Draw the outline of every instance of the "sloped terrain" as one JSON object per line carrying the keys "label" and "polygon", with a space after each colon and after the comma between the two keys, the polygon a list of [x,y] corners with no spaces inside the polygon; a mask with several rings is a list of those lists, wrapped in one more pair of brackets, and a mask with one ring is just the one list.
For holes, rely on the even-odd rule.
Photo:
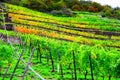
{"label": "sloped terrain", "polygon": [[[66,17],[54,16],[40,12],[34,11],[26,8],[13,5],[9,4],[5,4],[6,6],[5,10],[3,12],[0,10],[2,15],[9,18],[5,19],[5,24],[7,28],[6,29],[12,31],[7,31],[7,34],[4,29],[4,26],[3,19],[0,15],[0,22],[1,28],[0,32],[2,36],[6,36],[4,35],[17,37],[20,40],[15,47],[19,47],[21,50],[21,45],[20,41],[24,42],[23,43],[22,45],[26,51],[24,56],[22,57],[24,58],[26,62],[29,57],[29,48],[31,51],[33,47],[37,49],[36,50],[31,61],[31,66],[40,74],[46,79],[49,80],[56,80],[60,79],[71,80],[78,78],[76,79],[82,80],[86,79],[91,80],[91,76],[95,75],[94,76],[95,80],[98,79],[98,80],[111,79],[118,79],[119,80],[120,70],[119,68],[120,64],[120,56],[119,52],[120,44],[120,21],[118,20],[113,19],[103,18],[98,14],[86,12],[75,12],[78,14],[74,17]],[[11,63],[12,62],[9,63],[14,64],[11,68],[11,69],[15,69],[14,68],[15,62]],[[23,73],[22,69],[18,67],[18,70],[19,68],[21,74]],[[3,63],[0,64],[4,64],[4,61]],[[4,71],[4,68],[0,68],[3,69]],[[27,76],[29,76],[28,73]],[[10,73],[12,72],[7,72]]]}

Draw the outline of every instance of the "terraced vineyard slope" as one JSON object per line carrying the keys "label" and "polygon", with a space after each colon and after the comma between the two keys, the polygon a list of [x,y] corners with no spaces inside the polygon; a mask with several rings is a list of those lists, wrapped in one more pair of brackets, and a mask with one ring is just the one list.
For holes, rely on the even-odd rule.
{"label": "terraced vineyard slope", "polygon": [[[0,15],[0,29],[1,27],[0,34],[1,36],[5,37],[6,35],[10,37],[16,37],[18,41],[15,44],[13,40],[13,44],[15,47],[19,47],[21,50],[22,46],[23,45],[26,50],[23,57],[26,62],[29,55],[30,49],[31,51],[33,47],[37,49],[34,53],[33,58],[31,61],[31,66],[40,74],[47,80],[59,80],[63,79],[68,80],[100,80],[115,80],[120,79],[120,47],[120,21],[114,19],[102,18],[99,14],[87,12],[76,12],[76,16],[72,17],[67,17],[55,16],[48,14],[31,10],[26,8],[13,5],[9,4],[5,4],[6,6],[5,10],[1,14],[5,16],[6,17],[5,22],[6,27],[7,31],[8,29],[7,34],[4,29],[3,19]],[[20,72],[19,74],[23,72],[22,66],[19,67]],[[15,62],[12,62],[13,66],[11,66],[11,70],[13,69]],[[5,38],[2,38],[2,41],[5,41]],[[0,68],[4,70],[4,66]],[[39,80],[39,79],[35,77],[35,80]],[[4,64],[4,62],[0,64]],[[25,76],[29,76],[28,74]],[[14,78],[18,78],[18,76]],[[6,43],[3,44],[6,45]],[[0,49],[2,49],[1,46]],[[20,43],[22,42],[23,44]],[[8,79],[9,75],[7,78]],[[33,79],[32,77],[31,80]]]}

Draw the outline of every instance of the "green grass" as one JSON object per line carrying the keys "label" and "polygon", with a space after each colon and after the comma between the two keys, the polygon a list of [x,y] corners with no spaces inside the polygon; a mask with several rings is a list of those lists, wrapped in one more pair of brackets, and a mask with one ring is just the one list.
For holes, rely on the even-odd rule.
{"label": "green grass", "polygon": [[[55,60],[56,59],[54,55],[55,53],[53,54],[52,52],[55,61],[54,65],[55,67],[55,72],[51,72],[51,68],[52,68],[50,59],[49,61],[49,66],[46,61],[46,60],[42,58],[42,63],[39,63],[39,60],[36,60],[36,52],[35,52],[31,62],[31,65],[35,71],[36,71],[45,78],[47,79],[49,78],[56,79],[58,79],[56,80],[61,79],[61,77],[57,71],[57,66],[58,62],[59,61]],[[22,78],[18,76],[22,75],[23,70],[24,72],[25,65],[24,67],[21,61],[16,71],[15,76],[13,80],[14,80]],[[30,55],[30,53],[28,53],[28,48],[29,50],[28,46],[25,47],[24,45],[25,49],[25,52],[23,57],[21,58],[25,58],[23,59],[27,62],[28,59]],[[24,80],[31,79],[32,75],[33,76],[36,78],[34,79],[39,80],[38,78],[34,76],[35,75],[30,71],[28,71],[26,75],[26,79]],[[71,72],[71,70],[68,70],[67,67],[67,63],[63,63],[66,62],[63,60],[65,59],[61,60],[63,62],[62,66],[63,64],[63,69],[64,69],[63,71],[64,73],[69,72]],[[12,73],[16,63],[16,59],[15,57],[13,63],[12,61],[12,66],[10,68],[8,72],[9,73],[11,74]],[[71,77],[71,75],[69,74],[65,74],[64,76],[65,80],[70,79]],[[79,75],[79,71],[76,72],[78,73],[77,76],[79,78],[84,78],[84,75],[80,74]],[[23,48],[18,45],[17,45],[14,47],[21,49]],[[5,73],[4,72],[6,66],[7,65],[3,66],[3,71],[1,72]],[[1,45],[2,43],[4,47],[4,45],[9,46],[8,44],[6,45],[6,43],[1,42]],[[91,79],[91,76],[89,75],[88,74],[87,79]],[[42,52],[43,56],[44,56],[47,54],[43,53]],[[102,79],[100,76],[98,80],[101,80]],[[21,53],[21,50],[19,50],[18,53]],[[114,55],[118,56],[120,55],[118,55],[114,53]],[[109,78],[107,77],[104,79],[106,80]],[[5,79],[7,80],[7,79],[9,80],[9,76],[8,78]],[[68,50],[66,54],[67,56],[68,52]],[[98,52],[98,50],[102,51],[99,49],[97,49]],[[111,80],[115,80],[114,78]],[[50,46],[53,47],[53,46],[54,45]],[[65,66],[66,64],[66,68]],[[114,50],[115,52],[115,49]]]}

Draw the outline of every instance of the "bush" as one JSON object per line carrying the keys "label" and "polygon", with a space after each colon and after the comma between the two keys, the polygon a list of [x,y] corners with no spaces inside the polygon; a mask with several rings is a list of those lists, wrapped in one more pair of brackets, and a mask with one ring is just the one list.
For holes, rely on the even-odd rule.
{"label": "bush", "polygon": [[89,6],[89,7],[88,11],[91,12],[98,12],[98,8],[92,7],[94,6]]}
{"label": "bush", "polygon": [[110,17],[112,16],[112,14],[110,10],[107,10],[104,14],[105,16]]}
{"label": "bush", "polygon": [[116,18],[120,19],[120,10],[117,10],[116,13]]}
{"label": "bush", "polygon": [[63,15],[68,16],[75,16],[75,15],[72,11],[72,10],[68,8],[64,8],[62,9]]}
{"label": "bush", "polygon": [[62,0],[56,3],[54,3],[53,8],[55,10],[60,10],[66,7],[66,5],[64,1]]}
{"label": "bush", "polygon": [[102,17],[113,17],[114,15],[113,16],[113,11],[111,7],[107,5],[105,6],[103,6],[103,11],[101,13]]}
{"label": "bush", "polygon": [[95,12],[99,12],[103,10],[103,8],[100,4],[96,2],[92,2],[91,5],[92,6],[96,9]]}
{"label": "bush", "polygon": [[77,4],[76,4],[72,6],[72,10],[77,11],[78,11],[80,10],[80,6]]}
{"label": "bush", "polygon": [[52,15],[59,16],[74,16],[73,12],[69,9],[68,8],[64,8],[60,10],[52,10],[51,13]]}
{"label": "bush", "polygon": [[21,0],[19,3],[20,6],[28,6],[30,3],[30,1],[28,0]]}
{"label": "bush", "polygon": [[73,6],[77,4],[78,6],[80,2],[77,0],[64,0],[65,4],[66,2],[67,8],[73,9],[72,8]]}
{"label": "bush", "polygon": [[47,5],[41,0],[31,0],[30,4],[28,6],[29,8],[40,11],[45,11],[47,9]]}
{"label": "bush", "polygon": [[80,10],[83,11],[88,11],[88,9],[91,3],[91,1],[80,1],[79,6],[80,6]]}
{"label": "bush", "polygon": [[19,0],[7,0],[9,1],[6,0],[4,1],[12,4],[19,5]]}

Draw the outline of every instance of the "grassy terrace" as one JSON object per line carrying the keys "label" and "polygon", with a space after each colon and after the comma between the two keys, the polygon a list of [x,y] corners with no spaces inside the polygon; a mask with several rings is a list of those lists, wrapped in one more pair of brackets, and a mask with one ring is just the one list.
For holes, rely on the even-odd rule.
{"label": "grassy terrace", "polygon": [[[47,14],[46,14],[39,12],[33,11],[26,8],[20,7],[16,8],[18,7],[12,5],[8,5],[8,11],[12,13],[18,13],[18,17],[20,14],[27,15],[26,17],[24,17],[25,19],[28,15],[29,16],[31,16],[27,18],[31,19],[36,20],[43,20],[47,19],[49,23],[49,20],[52,22],[58,23],[59,20],[59,24],[74,25],[72,26],[77,27],[81,27],[79,26],[83,27],[79,24],[88,24],[83,26],[85,27],[83,28],[89,28],[98,29],[112,31],[119,31],[120,29],[120,28],[117,27],[120,26],[119,21],[120,23],[120,21],[112,19],[108,19],[104,18],[104,19],[97,15],[89,15],[89,13],[87,14],[78,14],[78,16],[74,17],[67,17],[69,18],[63,17],[57,17]],[[31,17],[32,15],[32,19]],[[32,14],[29,14],[30,13]],[[71,24],[70,23],[71,21]],[[76,23],[78,24],[75,24]]]}
{"label": "grassy terrace", "polygon": [[[67,17],[57,17],[50,15],[39,12],[32,11],[28,9],[20,7],[16,8],[16,6],[10,5],[8,3],[8,11],[10,12],[9,16],[12,17],[12,22],[14,22],[16,27],[14,28],[19,32],[24,33],[28,33],[26,32],[31,30],[30,29],[36,30],[31,33],[36,34],[42,36],[46,36],[50,38],[53,38],[67,41],[81,43],[79,44],[95,45],[99,43],[100,44],[104,46],[115,47],[119,47],[119,43],[120,43],[118,40],[120,40],[120,37],[115,35],[112,35],[111,38],[111,40],[109,36],[103,34],[103,35],[96,34],[95,32],[83,31],[78,31],[70,28],[84,29],[86,28],[90,30],[97,30],[97,31],[101,30],[101,31],[105,29],[96,29],[100,26],[104,28],[109,31],[107,28],[111,29],[113,31],[118,31],[120,30],[115,27],[119,26],[118,21],[116,20],[111,20],[110,19],[111,23],[107,23],[107,18],[105,22],[104,23],[104,19],[101,18],[97,15],[86,13],[88,14],[84,14],[80,13],[76,15],[79,15],[75,17],[72,17],[74,19],[70,19],[71,17],[65,18]],[[84,21],[81,17],[78,21],[78,19],[80,16],[82,17],[82,14],[84,18],[83,17]],[[18,28],[20,27],[26,27],[24,28]],[[96,28],[94,27],[92,26],[96,26]],[[113,23],[112,24],[112,25],[109,24]],[[18,14],[13,14],[16,13]],[[100,22],[97,21],[99,20]],[[116,30],[113,29],[115,28]],[[30,31],[29,33],[31,34]],[[80,23],[79,21],[81,21]],[[30,28],[28,29],[26,28]],[[29,14],[30,13],[32,14]],[[108,20],[109,22],[109,19]],[[98,24],[100,25],[97,25]]]}
{"label": "grassy terrace", "polygon": [[[115,47],[120,47],[119,44],[120,42],[117,40],[120,40],[119,33],[120,28],[118,26],[120,25],[118,20],[109,19],[103,18],[105,19],[101,18],[98,14],[91,14],[87,13],[85,14],[81,12],[82,13],[77,13],[77,16],[75,17],[60,17],[54,16],[47,14],[46,14],[39,12],[33,11],[26,8],[13,6],[14,5],[7,4],[8,10],[10,12],[9,15],[12,19],[12,21],[14,24],[16,31],[23,33],[27,33],[27,32],[31,34],[36,34],[42,36],[46,36],[50,38],[54,38],[56,39],[68,41],[72,42],[76,42],[81,44],[94,45],[98,44],[98,43],[104,46]],[[111,33],[113,35],[105,34],[104,35],[104,31],[107,31]],[[30,33],[30,30],[36,30],[34,31]],[[115,33],[116,33],[115,35],[110,32],[111,31]],[[118,32],[118,36],[117,33],[117,31]],[[21,27],[23,28],[18,28]],[[30,13],[32,14],[29,14]],[[102,34],[99,34],[100,33]]]}

